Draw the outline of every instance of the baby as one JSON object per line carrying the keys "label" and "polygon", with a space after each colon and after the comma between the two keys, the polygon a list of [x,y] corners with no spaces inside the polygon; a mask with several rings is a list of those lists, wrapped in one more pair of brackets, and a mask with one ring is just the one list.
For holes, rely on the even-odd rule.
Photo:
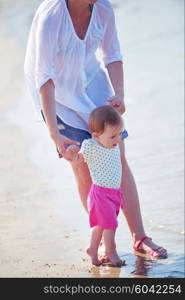
{"label": "baby", "polygon": [[87,163],[91,176],[93,182],[88,197],[89,223],[92,228],[90,244],[89,248],[87,250],[88,255],[90,255],[93,265],[101,266],[101,262],[98,258],[98,248],[103,237],[105,248],[105,253],[112,266],[120,267],[126,263],[118,257],[115,245],[115,234],[117,226],[117,218],[122,201],[122,194],[120,189],[122,173],[122,168],[120,154],[119,144],[121,137],[123,126],[123,122],[121,117],[113,107],[107,105],[99,107],[92,111],[89,118],[89,129],[92,135],[92,138],[84,140],[80,151],[78,154],[78,159]]}

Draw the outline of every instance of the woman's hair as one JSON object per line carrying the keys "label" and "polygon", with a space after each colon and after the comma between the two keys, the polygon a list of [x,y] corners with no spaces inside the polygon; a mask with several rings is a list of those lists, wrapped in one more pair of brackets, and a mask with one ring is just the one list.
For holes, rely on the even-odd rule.
{"label": "woman's hair", "polygon": [[109,105],[105,105],[97,108],[92,111],[89,117],[89,121],[88,123],[90,132],[93,133],[93,132],[102,133],[104,132],[105,128],[106,125],[115,126],[121,126],[124,124],[120,115],[113,107]]}

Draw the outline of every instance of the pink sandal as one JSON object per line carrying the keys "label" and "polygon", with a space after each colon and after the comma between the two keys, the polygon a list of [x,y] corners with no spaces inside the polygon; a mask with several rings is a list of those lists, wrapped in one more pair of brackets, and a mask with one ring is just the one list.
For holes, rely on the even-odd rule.
{"label": "pink sandal", "polygon": [[137,240],[133,246],[133,248],[135,251],[144,253],[154,258],[167,258],[167,253],[161,253],[163,252],[160,250],[165,250],[165,252],[167,251],[162,247],[153,248],[145,250],[141,248],[140,247],[142,243],[146,240],[151,240],[153,239],[147,236],[145,236],[142,238],[138,241]]}

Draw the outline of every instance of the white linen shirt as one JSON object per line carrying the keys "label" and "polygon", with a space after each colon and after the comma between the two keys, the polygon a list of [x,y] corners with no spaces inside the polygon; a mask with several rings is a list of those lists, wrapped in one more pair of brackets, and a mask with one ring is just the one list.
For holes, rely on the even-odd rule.
{"label": "white linen shirt", "polygon": [[99,0],[94,4],[90,22],[84,40],[80,39],[76,33],[69,13],[66,4],[65,0],[44,0],[37,10],[32,23],[28,41],[24,67],[26,82],[32,97],[36,110],[40,115],[41,107],[39,97],[39,93],[40,87],[50,79],[54,81],[55,89],[56,113],[67,124],[74,127],[88,130],[87,121],[90,113],[95,107],[107,104],[106,99],[114,95],[110,81],[105,71],[101,66],[100,62],[97,57],[97,52],[101,50],[103,63],[105,67],[112,62],[117,61],[122,61],[122,57],[116,31],[114,13],[111,5],[108,0]]}
{"label": "white linen shirt", "polygon": [[99,144],[96,140],[92,139],[85,139],[82,144],[80,151],[84,158],[84,160],[87,164],[90,172],[93,183],[99,186],[115,189],[119,189],[121,184],[122,171],[122,167],[120,154],[120,150],[118,145],[112,148],[107,148]]}

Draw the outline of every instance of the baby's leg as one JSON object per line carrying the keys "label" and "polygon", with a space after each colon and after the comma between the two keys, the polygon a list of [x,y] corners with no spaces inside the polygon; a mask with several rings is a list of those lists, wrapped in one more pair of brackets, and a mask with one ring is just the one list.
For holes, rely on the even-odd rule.
{"label": "baby's leg", "polygon": [[125,264],[125,261],[120,259],[120,258],[117,253],[115,245],[115,231],[117,230],[104,230],[103,233],[105,248],[105,252],[108,258],[111,263],[111,265],[115,267],[119,267]]}
{"label": "baby's leg", "polygon": [[101,227],[97,226],[96,226],[92,228],[91,237],[90,246],[87,250],[87,254],[91,257],[92,264],[97,266],[101,265],[101,261],[98,258],[98,247],[99,247],[102,236],[103,230]]}

